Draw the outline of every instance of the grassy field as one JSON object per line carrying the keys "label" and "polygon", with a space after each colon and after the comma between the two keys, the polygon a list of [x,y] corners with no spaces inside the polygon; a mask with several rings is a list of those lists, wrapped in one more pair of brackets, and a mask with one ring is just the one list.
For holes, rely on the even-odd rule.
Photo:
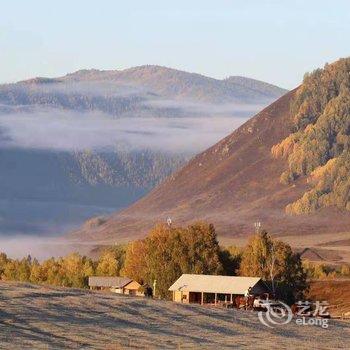
{"label": "grassy field", "polygon": [[350,316],[350,279],[339,279],[337,280],[324,280],[314,281],[310,284],[310,288],[308,292],[308,298],[311,300],[320,300],[318,301],[326,300],[330,306],[328,310],[332,317],[340,316],[344,315]]}
{"label": "grassy field", "polygon": [[206,348],[210,349],[239,348],[266,349],[314,348],[323,349],[337,348],[347,349],[350,342],[350,327],[348,323],[331,320],[327,330],[317,326],[298,326],[293,321],[289,324],[270,329],[260,323],[256,312],[220,309],[197,306],[187,306],[170,302],[123,296],[76,289],[52,288],[25,284],[0,282],[0,347],[6,349],[59,349],[63,348],[76,349],[98,349],[151,348],[169,349]]}

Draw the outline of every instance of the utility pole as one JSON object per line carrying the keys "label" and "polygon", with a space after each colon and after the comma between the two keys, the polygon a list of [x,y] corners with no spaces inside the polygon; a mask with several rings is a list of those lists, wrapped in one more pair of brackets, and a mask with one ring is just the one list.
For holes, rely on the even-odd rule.
{"label": "utility pole", "polygon": [[157,280],[155,279],[153,283],[153,298],[155,298],[156,294],[156,288]]}
{"label": "utility pole", "polygon": [[260,233],[261,226],[261,222],[259,221],[255,222],[254,225],[256,234]]}
{"label": "utility pole", "polygon": [[276,259],[274,247],[273,242],[272,243],[270,251],[271,259],[270,272],[270,276],[272,284],[272,288],[274,296],[275,298],[275,292],[274,275],[274,268]]}

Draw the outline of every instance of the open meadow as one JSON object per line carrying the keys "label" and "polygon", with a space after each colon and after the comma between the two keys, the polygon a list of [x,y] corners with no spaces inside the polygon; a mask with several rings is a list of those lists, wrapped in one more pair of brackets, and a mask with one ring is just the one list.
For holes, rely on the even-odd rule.
{"label": "open meadow", "polygon": [[296,325],[293,319],[289,324],[269,328],[260,323],[256,312],[178,304],[171,302],[97,292],[79,289],[57,288],[16,283],[0,282],[0,347],[4,349],[118,349],[131,348],[190,349],[199,348],[216,349],[235,348],[270,349],[274,348],[283,349],[348,349],[350,342],[350,323],[330,320],[328,329],[324,329],[319,326],[304,326]]}

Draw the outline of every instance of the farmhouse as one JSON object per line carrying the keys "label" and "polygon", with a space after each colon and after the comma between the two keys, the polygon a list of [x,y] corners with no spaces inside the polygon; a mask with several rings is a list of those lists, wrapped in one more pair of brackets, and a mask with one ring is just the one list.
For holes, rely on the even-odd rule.
{"label": "farmhouse", "polygon": [[137,282],[127,277],[110,277],[90,276],[88,282],[90,289],[95,290],[109,290],[115,293],[122,294],[132,295],[137,296],[142,296],[144,295],[140,290],[141,285]]}
{"label": "farmhouse", "polygon": [[173,294],[173,301],[177,302],[186,303],[213,304],[228,302],[232,303],[235,297],[244,295],[247,290],[251,287],[251,294],[257,295],[265,293],[269,290],[260,278],[256,277],[247,277],[227,276],[209,275],[183,274],[169,289]]}

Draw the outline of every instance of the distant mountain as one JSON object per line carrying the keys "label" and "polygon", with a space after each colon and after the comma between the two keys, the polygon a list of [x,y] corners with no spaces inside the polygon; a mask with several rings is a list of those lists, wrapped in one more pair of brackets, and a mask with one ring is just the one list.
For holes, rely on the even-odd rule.
{"label": "distant mountain", "polygon": [[[181,111],[183,106],[175,103],[176,101],[195,103],[231,104],[233,112],[239,110],[241,104],[246,105],[266,105],[282,95],[287,91],[279,87],[252,79],[241,77],[232,77],[220,80],[201,75],[158,66],[142,66],[128,69],[106,71],[94,70],[81,70],[59,78],[36,78],[12,84],[0,85],[0,103],[6,106],[20,106],[37,105],[64,108],[85,111],[98,110],[118,116],[127,113],[132,114],[149,111],[157,115],[160,111],[168,113],[172,110]],[[161,102],[158,106],[155,102]]]}
{"label": "distant mountain", "polygon": [[[232,78],[220,80],[159,66],[143,66],[117,71],[82,70],[59,78],[36,78],[12,84],[0,85],[0,234],[6,232],[44,232],[54,223],[51,233],[63,231],[56,223],[66,221],[61,215],[62,203],[56,209],[57,201],[74,205],[78,220],[67,214],[74,225],[93,214],[98,215],[122,208],[139,198],[192,157],[197,152],[205,148],[233,129],[263,105],[268,104],[283,94],[285,90],[247,78]],[[50,218],[50,223],[43,225],[40,221],[41,210],[45,219]],[[10,202],[14,200],[18,201],[15,207]],[[56,204],[52,210],[48,202]],[[85,205],[90,206],[84,215]]]}
{"label": "distant mountain", "polygon": [[186,99],[205,102],[224,103],[222,102],[259,103],[274,100],[288,91],[276,86],[253,79],[242,77],[232,77],[221,80],[208,77],[199,74],[186,72],[161,66],[146,65],[118,71],[83,70],[67,75],[61,79],[65,81],[108,81],[121,84],[129,84],[132,86],[141,86],[150,91],[158,95],[165,97]]}
{"label": "distant mountain", "polygon": [[281,96],[281,92],[285,93],[288,91],[276,86],[259,80],[244,77],[240,76],[231,76],[227,78],[226,77],[225,81],[235,85],[236,86],[242,86],[243,89],[250,89],[253,95],[255,91],[258,95],[266,96],[267,99],[271,96],[275,96],[277,97]]}
{"label": "distant mountain", "polygon": [[349,204],[350,200],[349,163],[350,135],[350,59],[344,59],[306,76],[302,85],[280,98],[218,143],[196,156],[181,169],[170,176],[146,196],[127,209],[113,215],[100,225],[91,229],[82,228],[71,236],[94,240],[113,240],[140,237],[154,224],[171,216],[175,225],[201,219],[213,222],[222,236],[231,237],[252,232],[254,222],[261,221],[271,233],[297,235],[344,232],[350,228]]}

